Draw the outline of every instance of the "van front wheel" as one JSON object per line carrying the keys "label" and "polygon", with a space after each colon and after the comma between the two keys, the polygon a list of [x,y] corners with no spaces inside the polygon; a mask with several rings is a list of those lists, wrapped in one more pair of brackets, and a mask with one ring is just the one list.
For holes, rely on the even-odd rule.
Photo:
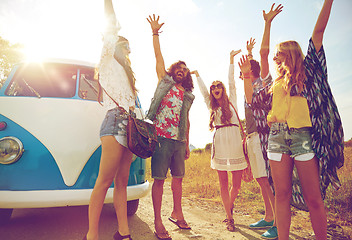
{"label": "van front wheel", "polygon": [[127,203],[127,215],[130,216],[134,215],[136,212],[138,208],[139,203],[139,199],[135,200],[129,201]]}
{"label": "van front wheel", "polygon": [[8,222],[10,220],[13,210],[14,209],[0,209],[0,224],[4,224]]}

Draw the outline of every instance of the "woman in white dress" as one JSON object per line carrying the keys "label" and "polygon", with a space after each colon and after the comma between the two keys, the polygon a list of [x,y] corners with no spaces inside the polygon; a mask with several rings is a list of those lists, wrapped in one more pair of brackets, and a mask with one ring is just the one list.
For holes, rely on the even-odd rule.
{"label": "woman in white dress", "polygon": [[132,161],[132,154],[127,146],[126,132],[126,128],[129,110],[135,108],[135,98],[136,94],[135,81],[128,56],[130,52],[128,40],[118,35],[119,28],[119,24],[116,18],[111,0],[105,0],[105,14],[108,21],[108,25],[104,34],[103,45],[99,67],[99,81],[101,86],[99,94],[99,103],[103,93],[104,99],[103,105],[107,112],[105,118],[101,126],[100,132],[100,136],[102,144],[102,151],[99,172],[91,197],[89,205],[89,231],[83,239],[94,240],[98,240],[99,220],[107,191],[114,180],[114,203],[118,224],[118,229],[114,237],[115,240],[126,239],[131,239],[127,218],[127,186],[130,166]]}
{"label": "woman in white dress", "polygon": [[[227,217],[224,221],[227,225],[227,228],[230,232],[235,230],[233,215],[233,210],[234,202],[239,192],[241,184],[242,170],[248,167],[244,155],[242,145],[242,140],[237,116],[233,107],[235,107],[237,112],[237,100],[234,76],[234,56],[238,54],[241,50],[236,51],[231,51],[230,56],[229,79],[229,97],[227,96],[224,84],[220,81],[214,81],[210,88],[210,94],[208,91],[203,81],[196,70],[191,73],[196,75],[198,84],[207,106],[210,111],[210,130],[216,129],[214,134],[211,158],[211,168],[217,170],[219,180],[221,196]],[[228,172],[231,172],[232,176],[232,183],[230,192],[228,186]]]}

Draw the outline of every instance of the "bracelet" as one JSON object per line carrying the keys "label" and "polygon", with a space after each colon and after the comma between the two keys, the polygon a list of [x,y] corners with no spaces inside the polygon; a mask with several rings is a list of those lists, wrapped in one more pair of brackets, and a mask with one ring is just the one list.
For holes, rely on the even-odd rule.
{"label": "bracelet", "polygon": [[248,72],[247,74],[243,74],[243,78],[250,78],[250,74]]}
{"label": "bracelet", "polygon": [[159,32],[159,31],[154,32],[153,30],[153,36],[156,35],[154,36],[159,36],[159,33],[162,33],[162,31]]}

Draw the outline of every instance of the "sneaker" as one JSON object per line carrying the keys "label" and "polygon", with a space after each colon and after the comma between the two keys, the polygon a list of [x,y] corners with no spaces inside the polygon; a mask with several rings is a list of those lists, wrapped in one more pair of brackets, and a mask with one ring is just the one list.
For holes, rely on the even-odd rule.
{"label": "sneaker", "polygon": [[257,222],[249,225],[250,228],[255,228],[259,229],[264,228],[268,228],[273,226],[274,220],[270,222],[268,222],[263,219],[262,219]]}
{"label": "sneaker", "polygon": [[278,237],[277,227],[275,226],[274,226],[269,229],[263,234],[260,236],[266,239],[277,239]]}

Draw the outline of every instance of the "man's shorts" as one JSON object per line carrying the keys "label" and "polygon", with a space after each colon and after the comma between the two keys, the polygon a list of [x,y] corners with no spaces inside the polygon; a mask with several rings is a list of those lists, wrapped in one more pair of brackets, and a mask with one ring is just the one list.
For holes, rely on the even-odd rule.
{"label": "man's shorts", "polygon": [[253,132],[247,136],[247,145],[248,155],[250,163],[253,176],[255,178],[267,177],[266,164],[262,153],[260,140],[259,135],[257,132]]}
{"label": "man's shorts", "polygon": [[269,138],[268,141],[268,159],[276,161],[281,161],[282,154],[286,154],[298,161],[307,161],[312,159],[315,155],[312,146],[311,129],[310,127],[298,128],[291,128],[289,129],[286,123],[272,123],[271,125]]}
{"label": "man's shorts", "polygon": [[161,180],[166,179],[168,169],[170,169],[172,177],[179,178],[183,178],[185,173],[185,166],[186,146],[186,142],[176,141],[178,140],[169,139],[161,137],[158,137],[158,143],[151,160],[151,166],[152,178]]}

